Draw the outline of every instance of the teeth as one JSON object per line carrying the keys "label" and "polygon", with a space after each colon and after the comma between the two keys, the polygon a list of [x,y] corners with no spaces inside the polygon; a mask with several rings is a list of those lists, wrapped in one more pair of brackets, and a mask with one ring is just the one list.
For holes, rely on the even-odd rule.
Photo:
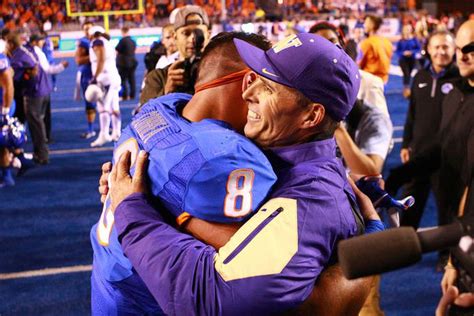
{"label": "teeth", "polygon": [[253,111],[249,109],[248,112],[248,117],[254,119],[260,119],[260,115]]}

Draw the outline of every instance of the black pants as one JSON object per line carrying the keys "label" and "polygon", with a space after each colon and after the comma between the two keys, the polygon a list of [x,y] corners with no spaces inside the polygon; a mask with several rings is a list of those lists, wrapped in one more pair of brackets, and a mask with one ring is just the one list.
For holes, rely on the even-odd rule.
{"label": "black pants", "polygon": [[49,101],[50,101],[50,95],[40,97],[34,97],[24,96],[24,108],[33,144],[34,152],[34,158],[41,160],[48,160],[49,152],[47,141],[45,121],[45,117]]}
{"label": "black pants", "polygon": [[15,110],[14,117],[18,118],[19,121],[24,124],[26,120],[24,109],[24,100],[23,89],[21,85],[16,82],[15,81],[14,88],[14,98],[16,106]]}
{"label": "black pants", "polygon": [[406,87],[410,85],[411,77],[411,73],[412,71],[415,67],[416,59],[413,57],[401,57],[399,60],[399,64],[403,73],[403,83]]}
{"label": "black pants", "polygon": [[[122,92],[122,96],[124,99],[129,97],[132,99],[134,99],[136,95],[136,84],[135,77],[136,63],[131,67],[118,67],[118,70],[121,78]],[[130,89],[130,94],[129,92],[127,84],[129,85]]]}
{"label": "black pants", "polygon": [[403,197],[411,195],[415,198],[415,204],[405,212],[404,210],[400,225],[403,226],[411,226],[416,229],[418,229],[430,191],[432,190],[434,194],[438,211],[438,218],[439,222],[446,222],[446,221],[440,210],[440,199],[441,197],[439,181],[439,175],[437,172],[431,176],[415,178],[404,186],[403,193]]}
{"label": "black pants", "polygon": [[44,124],[45,122],[46,135],[47,141],[50,142],[51,140],[51,99],[49,98],[45,113]]}

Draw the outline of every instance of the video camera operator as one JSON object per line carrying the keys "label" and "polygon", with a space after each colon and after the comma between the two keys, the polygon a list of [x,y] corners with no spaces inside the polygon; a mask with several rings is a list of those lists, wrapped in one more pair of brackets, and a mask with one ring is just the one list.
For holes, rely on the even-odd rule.
{"label": "video camera operator", "polygon": [[207,15],[201,7],[192,5],[188,5],[180,9],[176,15],[174,24],[176,45],[181,59],[165,68],[152,70],[145,78],[145,85],[141,93],[140,100],[140,106],[149,100],[172,92],[184,92],[194,94],[194,88],[193,69],[196,69],[197,64],[201,51],[208,42],[210,35],[210,30],[209,19]]}

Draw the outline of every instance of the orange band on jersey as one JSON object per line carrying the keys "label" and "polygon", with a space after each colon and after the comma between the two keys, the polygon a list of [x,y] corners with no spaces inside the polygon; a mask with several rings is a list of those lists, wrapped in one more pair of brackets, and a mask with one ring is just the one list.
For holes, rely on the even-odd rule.
{"label": "orange band on jersey", "polygon": [[218,78],[207,83],[196,86],[195,87],[195,93],[197,93],[204,90],[227,84],[238,81],[242,81],[244,77],[250,70],[247,67],[246,69],[236,72],[227,75],[220,78]]}
{"label": "orange band on jersey", "polygon": [[180,226],[183,224],[192,217],[189,213],[185,212],[183,212],[183,213],[179,215],[176,219],[176,221],[179,227]]}

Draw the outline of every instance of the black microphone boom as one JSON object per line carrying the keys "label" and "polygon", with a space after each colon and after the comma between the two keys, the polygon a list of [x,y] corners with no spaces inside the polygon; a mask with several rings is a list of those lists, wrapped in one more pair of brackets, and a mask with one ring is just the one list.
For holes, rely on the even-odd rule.
{"label": "black microphone boom", "polygon": [[422,252],[420,243],[417,235],[414,229],[410,227],[399,227],[401,228],[390,229],[382,232],[364,235],[341,241],[338,246],[338,251],[339,261],[345,276],[349,279],[353,279],[370,275],[378,274],[414,264],[420,260]]}
{"label": "black microphone boom", "polygon": [[423,253],[440,250],[456,246],[463,235],[473,235],[473,222],[472,217],[468,219],[461,219],[451,224],[438,227],[417,232],[411,227],[403,227],[391,229],[382,232],[364,235],[341,241],[338,246],[338,255],[340,264],[345,276],[349,279],[353,279],[366,276],[378,274],[406,267],[420,261]]}

